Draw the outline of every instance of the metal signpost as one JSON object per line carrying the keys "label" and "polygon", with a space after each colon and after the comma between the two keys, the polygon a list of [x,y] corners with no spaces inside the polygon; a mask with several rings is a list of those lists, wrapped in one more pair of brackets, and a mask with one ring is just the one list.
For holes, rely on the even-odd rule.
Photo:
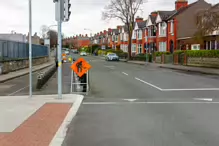
{"label": "metal signpost", "polygon": [[29,96],[32,97],[32,2],[31,4],[32,0],[29,0]]}
{"label": "metal signpost", "polygon": [[[85,93],[88,94],[89,90],[89,71],[91,67],[91,65],[86,61],[82,58],[79,58],[77,61],[73,62],[72,63],[71,70],[72,68],[71,79],[71,93],[83,93],[81,94]],[[80,86],[84,87],[83,88],[82,92],[78,90],[80,90]],[[75,91],[75,87],[72,86],[74,85],[75,86],[78,88],[77,91]],[[73,91],[73,87],[74,89]]]}
{"label": "metal signpost", "polygon": [[53,0],[53,1],[55,4],[55,18],[58,24],[58,49],[57,47],[58,53],[58,98],[62,99],[62,28],[62,22],[68,22],[71,14],[70,7],[71,7],[70,0]]}

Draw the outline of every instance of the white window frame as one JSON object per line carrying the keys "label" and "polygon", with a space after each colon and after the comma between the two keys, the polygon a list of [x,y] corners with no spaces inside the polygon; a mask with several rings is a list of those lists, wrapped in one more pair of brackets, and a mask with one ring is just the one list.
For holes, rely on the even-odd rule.
{"label": "white window frame", "polygon": [[132,36],[133,34],[132,39],[136,39],[136,31],[134,29]]}
{"label": "white window frame", "polygon": [[191,46],[191,50],[200,50],[200,44],[192,44]]}
{"label": "white window frame", "polygon": [[138,39],[142,39],[142,31],[143,30],[139,29],[137,34],[138,38]]}
{"label": "white window frame", "polygon": [[159,52],[166,52],[167,50],[167,43],[165,42],[159,42]]}
{"label": "white window frame", "polygon": [[170,33],[173,34],[174,34],[174,24],[172,19],[170,22]]}
{"label": "white window frame", "polygon": [[162,22],[160,23],[159,24],[159,36],[164,37],[166,36],[166,29],[162,29],[162,25],[166,22]]}
{"label": "white window frame", "polygon": [[132,44],[132,52],[136,52],[136,44]]}

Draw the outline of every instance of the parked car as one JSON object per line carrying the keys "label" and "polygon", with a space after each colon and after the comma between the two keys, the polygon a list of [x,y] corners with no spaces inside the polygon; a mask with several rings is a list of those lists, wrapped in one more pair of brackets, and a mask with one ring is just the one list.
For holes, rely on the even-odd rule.
{"label": "parked car", "polygon": [[86,56],[88,54],[86,52],[82,52],[81,51],[80,56]]}
{"label": "parked car", "polygon": [[119,61],[119,57],[116,55],[118,54],[112,53],[108,54],[105,56],[106,61],[115,61],[113,60],[118,61]]}
{"label": "parked car", "polygon": [[69,55],[69,51],[67,49],[65,52],[66,55]]}

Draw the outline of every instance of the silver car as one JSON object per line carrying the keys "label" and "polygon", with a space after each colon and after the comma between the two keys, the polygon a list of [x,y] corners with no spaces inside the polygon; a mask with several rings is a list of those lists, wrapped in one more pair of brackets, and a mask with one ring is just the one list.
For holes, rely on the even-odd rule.
{"label": "silver car", "polygon": [[106,55],[106,59],[105,57],[106,61],[113,61],[116,60],[114,61],[119,61],[119,56],[118,58],[117,54],[113,53],[109,53],[111,54]]}

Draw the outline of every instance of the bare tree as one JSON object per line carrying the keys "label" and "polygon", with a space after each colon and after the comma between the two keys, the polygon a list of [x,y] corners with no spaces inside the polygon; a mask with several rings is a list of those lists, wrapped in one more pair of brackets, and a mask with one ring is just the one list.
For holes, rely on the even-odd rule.
{"label": "bare tree", "polygon": [[219,6],[217,5],[214,6],[209,9],[204,10],[200,11],[199,12],[197,15],[197,20],[196,18],[197,22],[198,32],[196,32],[200,35],[207,35],[211,34],[215,31],[219,29]]}
{"label": "bare tree", "polygon": [[103,13],[102,11],[102,16],[103,20],[109,20],[115,18],[120,19],[128,28],[129,41],[128,48],[128,59],[130,59],[131,55],[131,41],[133,29],[134,29],[135,17],[137,13],[140,9],[140,7],[143,3],[143,0],[110,0],[110,2],[109,4],[105,6]]}
{"label": "bare tree", "polygon": [[45,39],[46,37],[47,39],[47,33],[49,30],[47,26],[46,25],[42,25],[40,28],[40,34],[41,38]]}

